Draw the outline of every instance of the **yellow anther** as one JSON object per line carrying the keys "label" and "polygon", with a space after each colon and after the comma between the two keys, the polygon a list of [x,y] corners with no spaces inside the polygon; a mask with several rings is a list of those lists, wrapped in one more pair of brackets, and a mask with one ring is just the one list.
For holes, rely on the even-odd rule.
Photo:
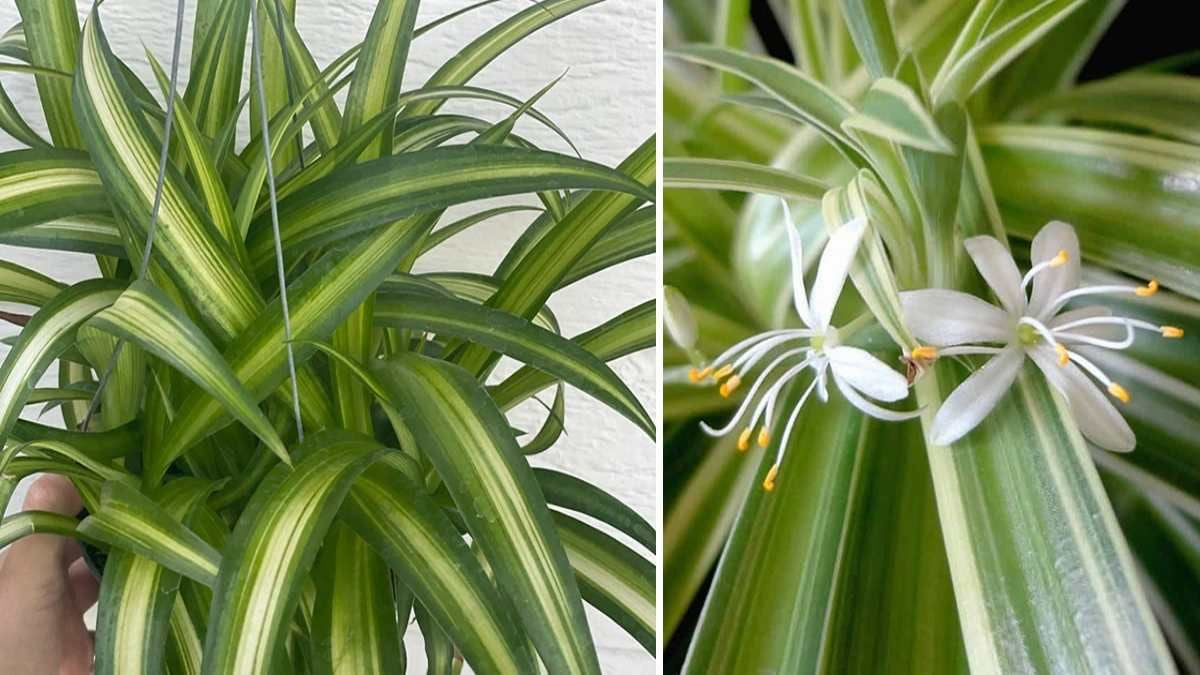
{"label": "yellow anther", "polygon": [[770,434],[765,426],[761,427],[757,437],[757,443],[761,448],[765,448],[769,445],[770,439]]}
{"label": "yellow anther", "polygon": [[713,369],[710,366],[703,369],[691,368],[688,373],[689,381],[693,383],[698,383],[706,379],[711,374]]}
{"label": "yellow anther", "polygon": [[745,452],[750,447],[750,440],[752,432],[751,428],[745,428],[740,434],[737,441],[737,450],[740,452]]}
{"label": "yellow anther", "polygon": [[722,397],[729,397],[737,388],[740,385],[741,379],[738,375],[734,375],[720,385],[719,392]]}
{"label": "yellow anther", "polygon": [[775,480],[777,476],[779,467],[778,464],[773,464],[769,470],[762,484],[763,489],[768,492],[775,490]]}
{"label": "yellow anther", "polygon": [[1145,297],[1153,295],[1158,291],[1159,287],[1157,280],[1152,279],[1143,287],[1139,287],[1135,289],[1135,294],[1141,297]]}
{"label": "yellow anther", "polygon": [[1055,345],[1055,350],[1058,356],[1058,364],[1061,366],[1066,366],[1069,362],[1069,352],[1061,343]]}
{"label": "yellow anther", "polygon": [[1065,249],[1061,249],[1058,253],[1049,263],[1049,267],[1058,267],[1066,264],[1069,260],[1069,252]]}
{"label": "yellow anther", "polygon": [[1166,338],[1181,338],[1185,335],[1183,329],[1175,326],[1162,326],[1160,329],[1162,336]]}
{"label": "yellow anther", "polygon": [[713,375],[715,379],[719,380],[725,377],[733,372],[733,366],[730,364],[726,364],[717,370]]}
{"label": "yellow anther", "polygon": [[938,358],[938,349],[933,346],[927,346],[923,345],[912,349],[911,356],[913,359],[924,360],[934,360]]}
{"label": "yellow anther", "polygon": [[1115,382],[1111,382],[1108,386],[1109,393],[1124,403],[1128,403],[1130,400],[1130,395],[1121,385]]}

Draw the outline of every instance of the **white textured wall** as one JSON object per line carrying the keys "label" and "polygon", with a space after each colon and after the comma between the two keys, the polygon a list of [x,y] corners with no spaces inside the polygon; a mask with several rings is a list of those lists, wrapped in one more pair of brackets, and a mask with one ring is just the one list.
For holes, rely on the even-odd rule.
{"label": "white textured wall", "polygon": [[[569,68],[568,75],[537,106],[564,129],[586,158],[614,165],[655,130],[656,0],[608,0],[549,26],[490,65],[474,82],[525,98]],[[567,434],[556,447],[533,460],[589,479],[629,503],[650,521],[655,522],[657,480],[654,444],[622,418],[578,392],[568,392]],[[651,297],[655,290],[653,261],[649,258],[623,264],[558,293],[550,302],[567,335],[575,335]],[[116,52],[148,83],[154,83],[142,52],[144,43],[164,65],[168,64],[175,3],[168,0],[114,0],[102,5],[106,32]],[[298,28],[322,66],[362,38],[369,24],[375,0],[298,0]],[[416,87],[459,47],[497,21],[530,5],[528,0],[501,0],[423,36],[412,48],[404,88]],[[490,222],[454,239],[424,258],[419,270],[492,271],[528,219],[513,218]],[[603,615],[588,609],[605,673],[653,673],[653,659]],[[66,283],[95,275],[95,267],[88,257],[0,247],[0,257],[34,268]],[[649,351],[619,360],[613,366],[657,418],[654,354]],[[6,74],[2,78],[8,92],[38,130],[44,130],[31,77]],[[418,25],[468,4],[474,0],[424,0]],[[518,132],[550,149],[566,150],[564,145],[540,126],[526,121],[519,125]],[[20,20],[13,0],[0,0],[0,31]],[[517,412],[516,426],[530,429],[541,420],[535,405]],[[447,108],[495,118],[505,113],[499,107],[452,105]],[[413,630],[409,640],[410,661],[423,663],[424,655]],[[185,80],[191,33],[189,13],[181,78]],[[10,138],[1,138],[0,151],[15,147]],[[87,0],[78,0],[81,10],[91,5]],[[12,334],[11,327],[3,326],[0,335]]]}

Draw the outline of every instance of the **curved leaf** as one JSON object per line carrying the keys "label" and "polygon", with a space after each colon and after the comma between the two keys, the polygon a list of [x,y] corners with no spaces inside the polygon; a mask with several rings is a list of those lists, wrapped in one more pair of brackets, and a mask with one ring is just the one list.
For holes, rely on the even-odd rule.
{"label": "curved leaf", "polygon": [[112,306],[92,317],[87,325],[133,341],[181,372],[225,406],[231,414],[253,432],[286,464],[290,464],[286,448],[270,422],[258,407],[255,400],[237,379],[222,356],[201,331],[162,292],[146,281],[138,280],[129,287]]}
{"label": "curved leaf", "polygon": [[828,189],[827,185],[791,172],[748,162],[699,158],[686,158],[673,157],[663,159],[664,188],[680,189],[726,190],[773,195],[795,199],[818,200]]}
{"label": "curved leaf", "polygon": [[393,399],[422,450],[429,456],[462,513],[473,539],[488,558],[501,588],[512,602],[548,670],[558,673],[599,673],[599,666],[574,577],[532,473],[511,436],[506,420],[472,376],[461,368],[411,353],[376,365],[374,371]]}
{"label": "curved leaf", "polygon": [[516,316],[463,300],[437,299],[426,296],[409,295],[380,298],[376,304],[375,317],[377,323],[400,328],[408,328],[466,339],[489,347],[553,375],[589,394],[632,421],[648,434],[654,435],[654,424],[636,397],[608,366],[580,346]]}
{"label": "curved leaf", "polygon": [[435,503],[424,495],[420,486],[393,467],[380,463],[367,470],[356,483],[340,515],[378,552],[418,599],[418,621],[426,611],[440,629],[444,630],[472,667],[479,672],[529,672],[533,667],[532,655],[525,647],[526,641],[479,562],[471,552],[457,530]]}
{"label": "curved leaf", "polygon": [[19,413],[26,403],[38,380],[52,361],[73,342],[78,326],[95,313],[112,304],[120,294],[123,284],[106,280],[92,280],[79,283],[61,292],[34,314],[22,331],[17,342],[7,354],[0,368],[0,440],[8,437]]}
{"label": "curved leaf", "polygon": [[286,635],[284,629],[299,599],[302,580],[310,568],[341,503],[356,477],[386,449],[365,437],[342,431],[327,431],[310,436],[296,451],[298,461],[294,469],[281,465],[270,471],[246,506],[225,549],[213,601],[211,618],[205,645],[204,674],[270,672],[272,660]]}
{"label": "curved leaf", "polygon": [[[383,158],[340,169],[279,203],[282,241],[289,255],[297,255],[317,245],[414,214],[485,198],[556,188],[572,188],[615,191],[650,199],[653,193],[620,173],[597,164],[554,153],[498,146],[481,145],[438,148]],[[252,226],[247,246],[251,264],[259,275],[273,264],[273,243],[268,229],[257,223]]]}

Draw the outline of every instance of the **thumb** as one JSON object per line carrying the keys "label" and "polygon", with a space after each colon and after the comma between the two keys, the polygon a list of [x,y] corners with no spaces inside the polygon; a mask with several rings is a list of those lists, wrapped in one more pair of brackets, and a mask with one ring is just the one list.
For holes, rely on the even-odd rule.
{"label": "thumb", "polygon": [[[80,546],[73,540],[52,534],[34,534],[14,542],[5,553],[0,569],[0,653],[21,655],[14,672],[55,672],[62,653],[61,629],[67,611],[78,614],[68,573],[69,565],[81,555]],[[71,483],[59,475],[45,475],[32,484],[25,500],[24,509],[46,511],[73,516],[81,509],[81,500]]]}

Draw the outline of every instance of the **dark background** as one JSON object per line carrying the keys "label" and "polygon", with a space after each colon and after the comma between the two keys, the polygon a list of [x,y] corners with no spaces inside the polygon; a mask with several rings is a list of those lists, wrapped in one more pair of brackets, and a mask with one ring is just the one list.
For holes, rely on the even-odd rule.
{"label": "dark background", "polygon": [[[1081,73],[1081,80],[1095,79],[1155,60],[1192,52],[1200,59],[1200,38],[1197,34],[1194,1],[1160,0],[1128,0]],[[790,62],[792,54],[766,0],[751,0],[752,20],[770,54]],[[1189,74],[1200,75],[1200,63],[1192,58],[1191,66],[1180,70]]]}
{"label": "dark background", "polygon": [[[1079,76],[1081,80],[1097,79],[1156,60],[1191,53],[1193,57],[1178,72],[1200,76],[1200,38],[1196,26],[1194,1],[1158,0],[1129,0],[1102,38]],[[686,651],[712,577],[711,573],[697,596],[702,600],[694,604],[682,620],[673,639],[664,647],[664,673],[679,673],[686,655]],[[766,0],[751,0],[751,18],[769,53],[791,63],[793,54]]]}

